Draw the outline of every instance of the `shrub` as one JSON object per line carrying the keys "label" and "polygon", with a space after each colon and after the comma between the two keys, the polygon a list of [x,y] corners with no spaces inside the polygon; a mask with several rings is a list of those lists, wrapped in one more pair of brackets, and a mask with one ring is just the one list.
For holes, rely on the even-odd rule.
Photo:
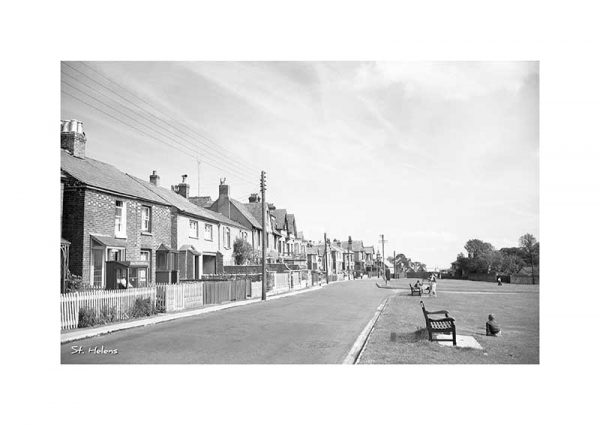
{"label": "shrub", "polygon": [[152,315],[156,313],[155,307],[149,297],[147,298],[137,298],[131,313],[131,316],[135,318],[139,317],[143,317]]}
{"label": "shrub", "polygon": [[234,241],[233,248],[233,255],[236,265],[244,265],[249,263],[253,261],[254,255],[253,249],[251,244],[245,240],[239,237]]}
{"label": "shrub", "polygon": [[81,328],[94,326],[98,323],[98,319],[95,312],[93,308],[82,307],[79,311],[79,318],[78,327]]}
{"label": "shrub", "polygon": [[81,276],[73,275],[69,272],[68,275],[66,279],[65,280],[65,291],[66,293],[75,292],[79,290],[82,286],[82,278]]}
{"label": "shrub", "polygon": [[118,320],[117,311],[116,312],[116,307],[105,307],[100,311],[100,316],[98,320],[101,324],[105,324],[113,322],[117,320]]}

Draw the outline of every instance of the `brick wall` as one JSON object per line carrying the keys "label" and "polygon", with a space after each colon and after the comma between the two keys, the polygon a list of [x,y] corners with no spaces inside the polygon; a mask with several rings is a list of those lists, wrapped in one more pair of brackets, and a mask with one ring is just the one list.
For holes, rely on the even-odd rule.
{"label": "brick wall", "polygon": [[83,262],[83,245],[84,237],[83,233],[84,209],[85,189],[76,187],[71,179],[65,182],[63,196],[62,227],[61,231],[62,237],[71,242],[69,257],[69,269],[71,273],[76,275],[81,276],[83,272],[82,266]]}
{"label": "brick wall", "polygon": [[[125,261],[139,261],[142,247],[151,249],[152,255],[149,283],[153,283],[156,260],[155,250],[160,244],[171,245],[171,215],[169,207],[116,196],[95,190],[70,188],[66,184],[64,197],[63,212],[63,237],[71,242],[70,265],[71,272],[82,276],[83,284],[87,286],[90,282],[91,240],[90,233],[114,236],[115,216],[115,200],[122,200],[126,206],[126,248]],[[143,205],[151,207],[151,234],[141,234],[141,209]]]}

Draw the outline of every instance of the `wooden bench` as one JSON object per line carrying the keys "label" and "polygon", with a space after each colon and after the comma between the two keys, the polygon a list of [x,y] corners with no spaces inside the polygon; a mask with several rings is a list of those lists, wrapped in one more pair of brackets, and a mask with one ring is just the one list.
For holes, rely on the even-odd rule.
{"label": "wooden bench", "polygon": [[[452,341],[454,346],[456,346],[456,334],[455,319],[449,316],[448,311],[444,310],[429,312],[426,309],[422,300],[421,304],[426,323],[427,330],[429,335],[429,340],[434,342],[433,333],[449,335],[453,335],[451,339],[436,339],[436,341]],[[437,319],[431,318],[432,315],[444,315],[444,317]]]}
{"label": "wooden bench", "polygon": [[409,285],[411,292],[411,296],[413,295],[417,295],[422,296],[423,292],[422,287],[416,287],[418,286],[413,287],[413,285],[409,283]]}

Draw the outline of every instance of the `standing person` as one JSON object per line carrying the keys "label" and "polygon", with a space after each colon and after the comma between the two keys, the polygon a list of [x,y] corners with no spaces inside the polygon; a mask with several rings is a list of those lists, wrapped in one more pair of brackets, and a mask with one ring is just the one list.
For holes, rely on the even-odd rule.
{"label": "standing person", "polygon": [[434,276],[430,284],[429,291],[429,296],[433,296],[437,297],[437,294],[436,289],[437,283],[435,278]]}
{"label": "standing person", "polygon": [[501,278],[499,275],[497,279],[497,284],[498,286],[502,286],[502,283]]}

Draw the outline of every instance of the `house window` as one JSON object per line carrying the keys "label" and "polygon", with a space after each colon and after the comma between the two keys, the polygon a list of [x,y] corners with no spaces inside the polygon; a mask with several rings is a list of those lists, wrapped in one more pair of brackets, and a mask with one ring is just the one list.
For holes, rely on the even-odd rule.
{"label": "house window", "polygon": [[[151,265],[152,258],[151,251],[149,250],[141,250],[140,253],[140,260],[144,262],[148,263],[148,273],[151,277],[152,269],[152,263]],[[142,277],[141,275],[140,278],[140,282],[141,284]]]}
{"label": "house window", "polygon": [[142,206],[141,216],[142,216],[141,230],[145,232],[150,232],[151,230],[151,207],[147,206]]}
{"label": "house window", "polygon": [[190,220],[189,223],[190,228],[189,237],[194,238],[198,238],[198,222],[195,220]]}
{"label": "house window", "polygon": [[230,249],[231,245],[230,229],[229,227],[225,227],[224,229],[223,236],[223,242],[224,248],[229,249]]}
{"label": "house window", "polygon": [[107,251],[108,251],[107,260],[110,261],[120,261],[124,260],[125,256],[125,252],[124,249],[118,248],[108,248]]}
{"label": "house window", "polygon": [[209,224],[205,224],[205,232],[204,236],[205,240],[210,241],[214,240],[213,239],[213,225]]}
{"label": "house window", "polygon": [[126,237],[126,206],[124,202],[117,200],[115,203],[115,237]]}

